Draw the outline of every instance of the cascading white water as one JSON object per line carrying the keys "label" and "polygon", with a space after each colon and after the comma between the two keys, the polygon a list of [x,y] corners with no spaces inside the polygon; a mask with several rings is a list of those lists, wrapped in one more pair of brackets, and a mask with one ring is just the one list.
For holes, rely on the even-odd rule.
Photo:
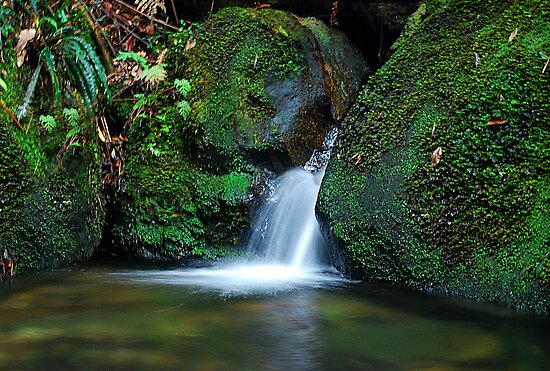
{"label": "cascading white water", "polygon": [[262,206],[252,224],[252,231],[248,244],[249,251],[258,256],[266,263],[286,266],[312,268],[321,266],[326,263],[324,244],[314,210],[320,185],[324,171],[320,170],[316,173],[312,173],[300,168],[295,168],[287,172],[275,181],[275,191],[271,201]]}
{"label": "cascading white water", "polygon": [[301,268],[319,268],[327,265],[326,249],[315,214],[315,206],[325,167],[330,157],[331,150],[337,135],[337,130],[333,129],[328,133],[321,150],[315,150],[310,159],[303,168],[291,169],[279,177],[275,182],[274,193],[267,203],[261,207],[252,224],[252,232],[247,244],[249,252],[261,257],[264,263]]}
{"label": "cascading white water", "polygon": [[157,281],[169,284],[185,284],[209,290],[220,290],[224,295],[243,294],[278,291],[310,286],[318,287],[350,282],[336,274],[336,270],[329,266],[325,245],[321,235],[314,211],[320,185],[337,132],[333,129],[327,137],[322,150],[314,152],[309,162],[302,168],[296,168],[288,171],[275,180],[267,202],[259,209],[253,222],[250,237],[245,243],[250,255],[249,260],[222,263],[210,268],[187,268],[168,271],[151,271],[133,276],[137,280]]}

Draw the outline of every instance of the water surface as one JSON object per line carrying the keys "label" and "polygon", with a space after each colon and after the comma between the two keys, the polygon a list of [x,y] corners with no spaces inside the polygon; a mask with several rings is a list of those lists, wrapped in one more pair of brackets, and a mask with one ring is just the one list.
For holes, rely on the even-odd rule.
{"label": "water surface", "polygon": [[150,369],[222,370],[549,370],[549,322],[497,307],[347,281],[331,273],[301,271],[297,277],[263,282],[231,282],[230,268],[225,269],[126,269],[98,265],[76,270],[57,271],[20,279],[11,287],[0,290],[0,369],[116,369],[127,370]]}

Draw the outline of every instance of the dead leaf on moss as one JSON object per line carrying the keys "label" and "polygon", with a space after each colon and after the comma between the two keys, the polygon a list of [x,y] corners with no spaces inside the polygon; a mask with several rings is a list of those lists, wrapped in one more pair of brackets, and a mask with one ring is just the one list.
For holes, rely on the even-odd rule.
{"label": "dead leaf on moss", "polygon": [[440,161],[442,154],[442,147],[438,147],[432,154],[431,161],[431,163],[433,167],[437,166],[440,162]]}
{"label": "dead leaf on moss", "polygon": [[502,125],[506,123],[507,121],[503,119],[493,118],[487,122],[488,127],[489,126],[496,125]]}
{"label": "dead leaf on moss", "polygon": [[518,28],[514,28],[516,29],[511,33],[509,37],[508,42],[512,42],[517,35],[518,31]]}
{"label": "dead leaf on moss", "polygon": [[196,43],[196,38],[193,36],[191,36],[187,41],[185,47],[185,51],[187,51],[195,47]]}
{"label": "dead leaf on moss", "polygon": [[20,33],[18,42],[16,46],[17,62],[17,67],[21,67],[25,61],[27,53],[27,45],[29,41],[33,40],[36,34],[36,28],[31,28],[29,29],[23,29]]}

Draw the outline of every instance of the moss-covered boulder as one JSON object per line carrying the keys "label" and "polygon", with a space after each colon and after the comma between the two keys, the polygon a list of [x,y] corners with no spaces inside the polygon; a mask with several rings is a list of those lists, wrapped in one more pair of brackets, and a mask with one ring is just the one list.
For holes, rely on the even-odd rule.
{"label": "moss-covered boulder", "polygon": [[429,0],[413,15],[391,58],[368,82],[344,121],[338,142],[321,188],[318,207],[321,218],[328,226],[357,271],[367,278],[530,309],[540,313],[548,313],[550,292],[550,128],[550,68],[546,68],[550,51],[550,7],[548,1],[435,1]]}
{"label": "moss-covered boulder", "polygon": [[[7,250],[15,259],[18,273],[24,273],[59,267],[88,259],[99,244],[104,216],[101,206],[99,167],[95,165],[97,160],[85,154],[84,150],[75,147],[58,156],[65,139],[65,135],[48,134],[35,127],[29,127],[27,132],[22,132],[7,118],[0,114],[4,125],[0,129],[0,251]],[[5,127],[15,126],[13,130]]]}
{"label": "moss-covered boulder", "polygon": [[248,202],[260,191],[265,178],[264,169],[276,172],[294,164],[304,164],[315,149],[321,147],[326,131],[341,119],[354,98],[367,69],[358,52],[352,48],[342,34],[313,19],[302,19],[281,11],[228,8],[216,14],[195,30],[190,38],[185,35],[176,35],[171,42],[174,47],[168,58],[169,77],[157,91],[172,91],[176,78],[190,80],[191,90],[186,98],[191,108],[188,116],[178,108],[178,94],[159,94],[151,118],[134,123],[129,133],[128,156],[126,160],[123,187],[113,208],[121,213],[114,219],[113,240],[127,252],[139,255],[173,258],[224,253],[224,248],[236,245],[248,219]]}

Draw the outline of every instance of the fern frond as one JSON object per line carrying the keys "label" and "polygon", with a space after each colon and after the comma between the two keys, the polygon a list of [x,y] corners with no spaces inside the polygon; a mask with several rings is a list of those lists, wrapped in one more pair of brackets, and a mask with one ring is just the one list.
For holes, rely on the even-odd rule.
{"label": "fern frond", "polygon": [[81,70],[77,65],[76,60],[67,58],[69,59],[64,59],[67,66],[67,71],[71,79],[74,83],[76,88],[80,94],[88,111],[92,112],[92,105],[95,100],[91,96],[87,88],[87,84]]}
{"label": "fern frond", "polygon": [[166,12],[166,9],[164,0],[138,0],[136,5],[137,9],[146,14],[149,16],[153,16],[157,14],[159,8],[164,12]]}
{"label": "fern frond", "polygon": [[63,115],[68,122],[71,127],[76,127],[79,125],[80,121],[80,115],[77,109],[73,108],[64,108],[63,111]]}
{"label": "fern frond", "polygon": [[39,56],[39,60],[45,64],[49,71],[54,89],[54,93],[55,101],[59,103],[61,96],[61,91],[57,74],[55,68],[55,62],[54,57],[50,49],[46,47],[44,47]]}
{"label": "fern frond", "polygon": [[45,130],[49,133],[50,133],[56,128],[57,124],[57,123],[54,117],[50,115],[40,115],[39,120]]}
{"label": "fern frond", "polygon": [[33,98],[34,94],[38,81],[42,65],[40,62],[38,66],[35,70],[32,77],[26,92],[24,99],[21,105],[19,106],[17,119],[20,121],[26,116],[28,107]]}
{"label": "fern frond", "polygon": [[116,58],[115,57],[115,61],[125,61],[129,59],[131,59],[138,63],[142,68],[143,69],[148,69],[147,60],[135,52],[119,52]]}
{"label": "fern frond", "polygon": [[138,77],[139,79],[143,80],[148,83],[156,83],[166,80],[166,75],[165,64],[159,64],[152,66],[148,69],[142,71]]}

